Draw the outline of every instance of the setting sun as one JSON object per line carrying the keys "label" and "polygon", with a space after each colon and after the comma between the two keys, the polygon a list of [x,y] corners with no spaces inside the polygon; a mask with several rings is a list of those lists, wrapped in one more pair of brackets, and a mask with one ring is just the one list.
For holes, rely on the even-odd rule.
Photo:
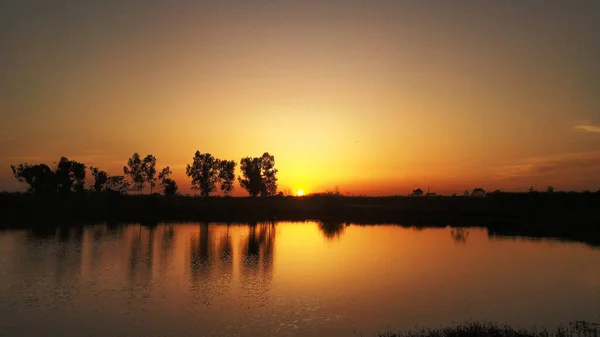
{"label": "setting sun", "polygon": [[297,196],[303,196],[304,194],[303,190],[298,190],[297,192]]}

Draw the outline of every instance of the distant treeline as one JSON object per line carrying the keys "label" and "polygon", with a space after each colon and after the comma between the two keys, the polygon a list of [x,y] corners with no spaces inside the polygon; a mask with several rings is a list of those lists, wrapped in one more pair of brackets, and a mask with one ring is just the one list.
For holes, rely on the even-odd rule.
{"label": "distant treeline", "polygon": [[[178,195],[178,185],[171,177],[172,172],[168,165],[159,171],[156,167],[157,158],[150,154],[142,158],[138,153],[134,153],[127,161],[123,169],[123,175],[112,176],[97,167],[88,167],[93,179],[92,185],[86,188],[86,176],[87,168],[85,164],[63,157],[51,167],[45,164],[27,164],[11,165],[12,173],[17,180],[28,185],[27,192],[38,195],[100,193],[119,194],[124,195],[132,192],[141,194],[145,187],[149,185],[150,195],[158,185],[163,195],[168,196]],[[200,196],[207,197],[219,190],[227,197],[234,190],[236,161],[217,158],[210,154],[196,151],[191,163],[186,166],[186,174],[191,180],[191,189],[198,192]],[[261,157],[245,157],[240,160],[241,176],[237,177],[239,184],[251,196],[271,197],[276,195],[283,196],[283,192],[278,192],[277,173],[274,156],[266,152]],[[460,196],[473,197],[508,194],[500,190],[488,192],[479,187],[470,191],[466,190]],[[440,196],[433,192],[425,192],[420,188],[416,188],[408,195],[413,197],[430,196]],[[342,196],[341,192],[336,188],[322,193],[313,193],[314,196]],[[545,193],[554,193],[554,186],[547,186]],[[528,193],[540,193],[531,186]]]}
{"label": "distant treeline", "polygon": [[[172,173],[168,165],[158,172],[156,168],[157,158],[150,154],[143,158],[136,152],[128,160],[123,169],[123,175],[110,176],[104,171],[96,167],[89,167],[93,180],[92,185],[86,189],[86,165],[62,156],[52,169],[47,164],[39,164],[31,165],[27,163],[11,166],[14,177],[19,181],[27,184],[29,193],[41,195],[85,193],[90,192],[98,193],[125,194],[129,192],[137,192],[141,194],[145,186],[149,186],[151,195],[156,185],[160,186],[165,196],[173,196],[178,194],[178,184],[170,177]],[[216,158],[209,153],[201,153],[197,150],[191,162],[186,168],[186,174],[191,180],[191,189],[199,192],[200,196],[208,197],[219,188],[224,195],[228,196],[234,189],[235,171],[237,164],[234,160],[225,160]],[[240,167],[242,175],[238,177],[239,185],[248,192],[250,196],[274,196],[277,192],[277,181],[274,156],[266,152],[260,157],[245,157],[240,160]]]}

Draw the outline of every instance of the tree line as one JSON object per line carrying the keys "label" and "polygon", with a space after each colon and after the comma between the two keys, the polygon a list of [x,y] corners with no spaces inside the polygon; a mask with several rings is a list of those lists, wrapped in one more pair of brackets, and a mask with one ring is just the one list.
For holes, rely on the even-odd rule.
{"label": "tree line", "polygon": [[[142,193],[145,187],[149,186],[151,195],[158,184],[165,196],[172,196],[178,194],[178,184],[170,177],[172,173],[168,165],[159,171],[156,167],[157,159],[153,155],[149,154],[142,158],[136,151],[127,161],[123,169],[123,175],[112,176],[97,167],[89,167],[93,182],[89,189],[85,188],[87,170],[85,164],[63,157],[51,168],[45,164],[28,164],[10,165],[15,179],[28,185],[27,192],[38,194],[65,194],[91,192],[98,193],[112,193],[125,194],[129,192],[137,192]],[[236,161],[232,160],[225,160],[217,158],[209,153],[203,153],[196,151],[191,163],[186,166],[186,174],[191,180],[191,187],[193,191],[198,191],[201,197],[207,197],[219,189],[225,196],[229,196],[234,189]],[[275,195],[277,191],[277,171],[274,156],[266,152],[260,157],[245,157],[240,160],[241,176],[237,177],[239,184],[251,197],[259,196],[266,197]]]}
{"label": "tree line", "polygon": [[[474,188],[471,193],[467,190],[464,191],[463,196],[467,197],[471,196],[472,197],[484,197],[488,195],[496,195],[505,193],[501,190],[497,189],[492,192],[487,192],[482,188]],[[425,195],[426,196],[436,196],[436,193],[431,193],[429,192],[424,195],[424,191],[420,188],[416,188],[418,189],[413,190],[409,196],[418,197]],[[549,184],[545,192],[548,193],[554,193],[554,187]],[[533,186],[530,186],[528,190],[529,193],[536,193],[536,192]],[[453,193],[452,196],[456,196],[456,193]],[[600,192],[600,190],[597,191]]]}

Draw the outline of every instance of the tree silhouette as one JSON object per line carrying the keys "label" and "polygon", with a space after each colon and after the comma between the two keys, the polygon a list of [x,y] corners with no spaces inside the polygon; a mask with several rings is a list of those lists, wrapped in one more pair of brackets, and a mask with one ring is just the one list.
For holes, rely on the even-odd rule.
{"label": "tree silhouette", "polygon": [[238,180],[241,186],[252,196],[260,195],[264,197],[276,195],[277,187],[277,180],[276,175],[278,170],[274,168],[274,156],[264,153],[262,157],[251,158],[251,157],[242,158],[240,162],[240,166],[243,177],[238,177]]}
{"label": "tree silhouette", "polygon": [[158,176],[158,180],[160,181],[160,184],[163,189],[163,194],[166,196],[172,196],[177,194],[178,187],[176,183],[173,179],[170,179],[170,176],[172,173],[169,167],[167,166],[160,172]]}
{"label": "tree silhouette", "polygon": [[218,177],[220,182],[220,188],[226,197],[230,194],[234,187],[233,185],[235,178],[235,168],[237,164],[235,161],[231,160],[232,161],[226,160],[220,160],[218,164],[219,164],[219,173]]}
{"label": "tree silhouette", "polygon": [[553,193],[554,191],[554,187],[550,185],[547,187],[547,193]]}
{"label": "tree silhouette", "polygon": [[244,177],[244,179],[237,177],[241,187],[245,189],[250,195],[254,197],[260,194],[262,189],[261,162],[261,158],[253,158],[247,157],[240,160],[240,166],[241,172]]}
{"label": "tree silhouette", "polygon": [[109,177],[108,177],[106,182],[104,185],[104,191],[122,194],[126,194],[130,187],[130,183],[126,180],[124,176],[111,176]]}
{"label": "tree silhouette", "polygon": [[158,175],[158,180],[161,181],[161,185],[164,180],[169,178],[172,173],[168,165],[166,167],[162,169],[160,173]]}
{"label": "tree silhouette", "polygon": [[274,168],[275,162],[274,156],[265,152],[261,158],[262,162],[263,182],[264,187],[262,193],[265,196],[272,196],[276,194],[277,190],[277,179],[276,175],[278,170]]}
{"label": "tree silhouette", "polygon": [[11,167],[14,177],[20,182],[26,182],[29,186],[27,191],[31,193],[42,194],[48,194],[56,192],[56,177],[54,172],[46,164],[30,165],[26,163],[17,166],[11,165]]}
{"label": "tree silhouette", "polygon": [[132,155],[132,157],[128,159],[127,166],[123,166],[123,171],[125,176],[129,176],[131,180],[133,185],[132,189],[136,191],[142,191],[146,180],[144,174],[144,164],[139,154],[137,152]]}
{"label": "tree silhouette", "polygon": [[186,175],[192,178],[192,189],[199,190],[201,196],[206,197],[216,190],[216,184],[219,178],[218,176],[219,170],[218,160],[208,153],[202,154],[198,151],[196,151],[192,164],[188,164],[186,168]]}
{"label": "tree silhouette", "polygon": [[178,188],[177,184],[176,183],[173,179],[167,178],[162,182],[163,192],[164,196],[173,196],[177,194]]}
{"label": "tree silhouette", "polygon": [[144,181],[149,183],[150,189],[150,193],[152,195],[153,189],[156,185],[156,167],[155,169],[156,163],[156,159],[153,155],[149,154],[144,158],[142,165],[142,169]]}
{"label": "tree silhouette", "polygon": [[463,194],[463,196],[468,197],[470,196],[468,195],[470,195],[468,190],[465,190]]}
{"label": "tree silhouette", "polygon": [[476,197],[481,197],[486,196],[486,193],[484,189],[482,188],[474,188],[471,194],[471,196]]}
{"label": "tree silhouette", "polygon": [[27,183],[29,186],[27,191],[31,193],[44,194],[49,194],[59,192],[63,194],[67,194],[73,192],[83,192],[85,184],[85,165],[75,161],[71,161],[62,156],[56,166],[58,167],[54,171],[45,164],[31,165],[25,163],[17,166],[11,165],[12,173],[18,181]]}
{"label": "tree silhouette", "polygon": [[108,174],[104,171],[99,170],[99,168],[95,167],[90,167],[90,170],[94,179],[93,191],[97,192],[101,192],[108,179]]}
{"label": "tree silhouette", "polygon": [[415,196],[419,197],[423,195],[423,190],[419,188],[418,188],[414,190],[413,189],[412,196]]}
{"label": "tree silhouette", "polygon": [[74,161],[69,160],[65,157],[61,157],[57,165],[57,169],[55,171],[56,180],[58,192],[62,194],[68,194],[72,192],[83,192],[84,190],[86,172],[86,168],[84,164]]}

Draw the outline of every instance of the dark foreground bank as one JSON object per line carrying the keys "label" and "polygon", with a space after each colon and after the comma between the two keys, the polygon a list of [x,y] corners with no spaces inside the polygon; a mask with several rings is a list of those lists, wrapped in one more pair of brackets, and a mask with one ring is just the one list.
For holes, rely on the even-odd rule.
{"label": "dark foreground bank", "polygon": [[567,327],[551,330],[542,329],[538,330],[533,330],[515,329],[508,326],[491,323],[480,323],[474,322],[438,329],[422,329],[415,331],[384,332],[379,334],[380,337],[481,337],[547,337],[551,336],[560,337],[597,337],[600,333],[600,325],[597,323],[593,323],[581,321],[571,322]]}
{"label": "dark foreground bank", "polygon": [[158,195],[76,194],[61,196],[42,196],[30,194],[18,194],[0,193],[0,227],[26,227],[46,225],[78,225],[101,222],[138,222],[151,224],[161,222],[244,222],[320,220],[333,226],[342,223],[366,224],[387,223],[421,227],[444,227],[448,225],[458,227],[485,227],[494,235],[549,237],[580,241],[593,245],[600,245],[600,193],[508,193],[492,194],[482,197],[357,197],[335,196],[283,197],[257,198],[247,197],[211,197],[205,198],[185,196],[166,197]]}

